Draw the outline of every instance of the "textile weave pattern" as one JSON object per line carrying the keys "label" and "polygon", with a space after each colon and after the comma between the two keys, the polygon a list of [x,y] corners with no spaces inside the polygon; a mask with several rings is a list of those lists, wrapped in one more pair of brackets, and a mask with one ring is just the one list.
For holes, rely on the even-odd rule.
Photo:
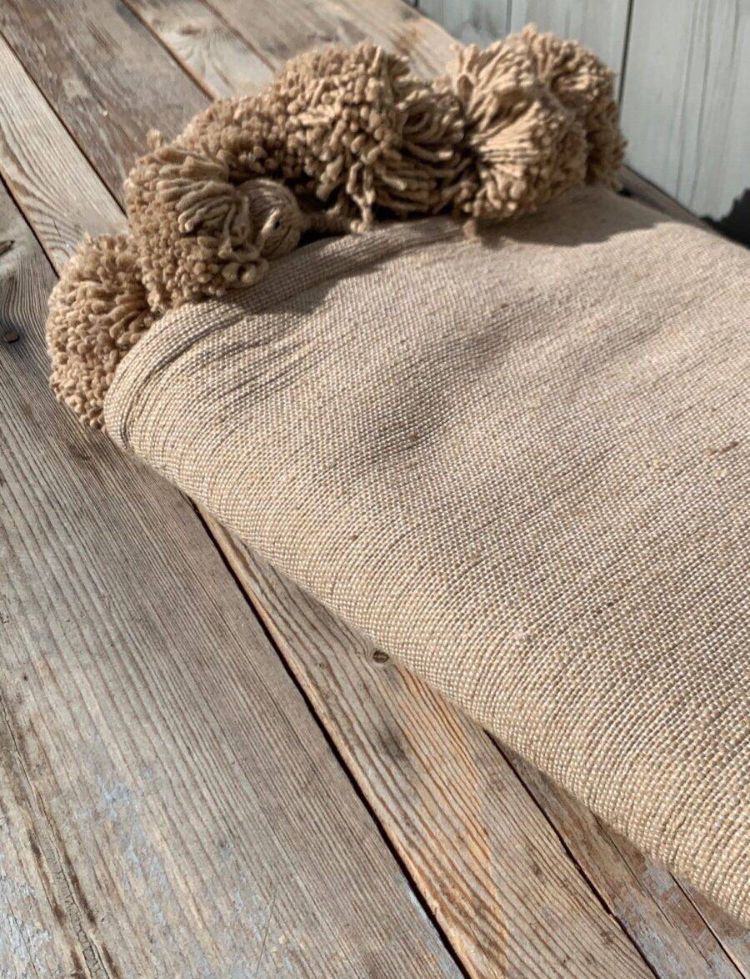
{"label": "textile weave pattern", "polygon": [[157,321],[119,365],[105,402],[106,427],[116,442],[138,454],[324,603],[581,799],[602,818],[745,921],[750,921],[750,618],[748,412],[750,257],[738,247],[602,189],[581,189],[532,216],[469,238],[450,218],[431,218],[307,246],[278,261],[263,282],[220,301],[187,305]]}

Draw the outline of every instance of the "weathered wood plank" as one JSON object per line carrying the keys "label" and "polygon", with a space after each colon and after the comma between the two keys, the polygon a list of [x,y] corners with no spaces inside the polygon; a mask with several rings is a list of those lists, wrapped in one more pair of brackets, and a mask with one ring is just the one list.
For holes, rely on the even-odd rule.
{"label": "weathered wood plank", "polygon": [[373,41],[408,58],[416,72],[430,78],[443,74],[446,68],[454,59],[455,40],[440,26],[406,5],[400,0],[382,0],[362,3],[357,0],[327,0],[326,6],[332,18],[339,16],[339,11],[343,6],[350,15],[356,16]]}
{"label": "weathered wood plank", "polygon": [[[88,233],[95,235],[109,231],[124,220],[114,198],[101,194],[101,182],[90,165],[80,167],[75,186],[61,178],[59,148],[70,139],[60,119],[49,111],[47,103],[18,60],[0,37],[0,48],[3,70],[0,74],[0,141],[3,148],[2,170],[4,178],[12,188],[15,196],[34,217],[34,224],[45,241],[45,248],[59,267],[66,261],[75,247],[74,243]],[[46,126],[40,131],[39,118],[45,118]],[[82,200],[88,203],[84,209],[75,205]]]}
{"label": "weathered wood plank", "polygon": [[240,36],[227,21],[199,0],[126,0],[128,7],[163,43],[210,98],[249,93],[268,83],[274,72],[271,62],[255,50],[245,38]]}
{"label": "weathered wood plank", "polygon": [[318,0],[302,0],[294,6],[294,40],[291,44],[287,36],[289,28],[289,15],[284,3],[258,5],[241,0],[226,0],[219,5],[213,4],[208,5],[219,11],[222,18],[271,63],[276,64],[284,61],[299,51],[330,43],[353,44],[369,39],[365,28],[361,25],[357,16],[353,16],[344,8],[338,9],[333,19],[326,11],[320,12]]}
{"label": "weathered wood plank", "polygon": [[683,884],[683,889],[713,933],[719,938],[724,949],[743,976],[750,977],[750,930],[739,924],[723,911],[689,886]]}
{"label": "weathered wood plank", "polygon": [[[0,320],[21,334],[17,342],[0,344],[0,630],[2,657],[0,732],[4,778],[9,786],[2,806],[18,848],[3,858],[0,895],[3,905],[3,976],[200,976],[211,979],[258,974],[306,976],[458,975],[458,971],[263,632],[186,499],[58,408],[47,388],[43,325],[52,273],[36,241],[3,191],[0,195],[0,226],[12,245],[1,257]],[[55,207],[73,202],[84,224],[89,200],[58,192],[66,182],[75,187],[88,166],[68,136],[50,148],[59,170],[49,189],[48,227],[54,227]],[[55,172],[29,171],[29,189]],[[51,112],[45,102],[37,123],[44,134]],[[30,190],[27,205],[34,212],[40,196]],[[2,48],[0,64],[5,75],[10,54]],[[22,133],[33,151],[34,133]]]}
{"label": "weathered wood plank", "polygon": [[[734,979],[750,975],[743,962],[742,945],[748,938],[747,931],[725,919],[717,929],[726,945],[725,949],[675,878],[662,867],[651,862],[625,839],[599,822],[595,816],[533,767],[503,748],[505,755],[554,826],[606,905],[621,923],[659,977],[695,976]],[[706,917],[718,913],[704,898]]]}
{"label": "weathered wood plank", "polygon": [[[84,149],[92,164],[113,191],[118,191],[137,154],[143,151],[149,128],[162,128],[171,137],[190,116],[207,104],[207,99],[184,72],[176,70],[172,59],[165,55],[163,47],[123,2],[105,3],[106,16],[101,16],[100,4],[80,5],[4,0],[0,9],[0,30],[24,66],[33,67],[34,80],[47,99],[54,100],[58,116]],[[162,111],[159,117],[142,117],[136,109],[143,100],[143,64],[149,64],[153,100],[158,99]],[[138,58],[124,58],[121,51],[130,44],[138,53]]]}
{"label": "weathered wood plank", "polygon": [[563,37],[576,39],[588,46],[616,71],[621,72],[627,27],[629,0],[556,0],[511,0],[510,30],[519,30],[528,23],[536,23],[541,29],[553,31]]}
{"label": "weathered wood plank", "polygon": [[750,0],[666,0],[657,4],[634,0],[630,41],[623,96],[623,125],[630,142],[628,158],[633,167],[695,213],[719,221],[733,212],[744,213],[746,241],[750,241],[748,214],[750,210],[750,127],[746,124],[750,114]]}
{"label": "weathered wood plank", "polygon": [[150,3],[141,4],[136,0],[124,0],[125,4],[138,16],[142,18],[199,85],[214,95],[250,93],[267,82],[270,71],[269,65],[260,52],[254,50],[232,30],[230,26],[200,0],[154,0]]}
{"label": "weathered wood plank", "polygon": [[[319,634],[321,630],[319,619],[324,617],[324,613],[316,612],[316,606],[312,603],[311,608],[305,612],[305,616],[309,619],[311,623],[308,628],[309,634],[304,644],[300,642],[290,661],[293,661],[294,657],[300,657],[304,668],[313,671],[314,683],[310,688],[314,691],[320,688],[322,678],[315,673],[315,665],[316,661],[321,655],[325,655],[331,662],[331,669],[335,669],[337,676],[342,668],[345,670],[347,665],[351,659],[351,655],[346,648],[346,640],[338,640],[334,643],[331,639],[325,639],[325,630],[323,630],[323,638]],[[689,950],[687,952],[681,948],[680,942],[684,941],[677,932],[676,938],[669,937],[667,943],[674,942],[674,949],[672,953],[674,956],[674,962],[677,963],[682,971],[676,971],[664,974],[683,975],[690,974],[685,971],[684,963],[694,961]],[[416,764],[413,757],[414,751],[411,745],[412,735],[408,737],[408,729],[406,734],[401,736],[395,743],[399,746],[400,750],[404,750],[411,766]],[[456,834],[456,827],[451,819],[449,822],[448,833],[445,841],[442,841],[442,845],[448,847],[446,854],[446,858],[452,861],[454,857],[450,848],[452,840],[455,840]],[[369,766],[370,770],[368,770],[364,778],[364,784],[369,785],[372,777],[370,769],[374,767],[367,759],[367,755],[361,748],[357,748],[357,753],[360,760],[360,764],[365,763]],[[392,30],[396,37],[401,29],[401,24],[392,25],[383,24],[378,15],[372,14],[373,18],[380,23],[380,29],[386,34]],[[356,725],[360,722],[356,712],[353,717],[346,716],[343,722],[339,722],[340,726],[340,733],[347,734],[347,726],[352,724]],[[287,614],[294,614],[284,611],[292,606],[285,605],[281,610],[274,614],[275,617],[269,619],[269,624],[277,623]],[[400,815],[401,811],[398,807],[404,805],[403,799],[400,795],[396,798],[395,802],[390,799],[386,790],[386,803],[393,806]],[[419,866],[419,860],[425,861],[429,868],[429,859],[434,860],[435,858],[429,854],[429,848],[432,844],[427,840],[428,854],[426,858],[420,854],[414,858],[414,867]],[[487,801],[493,802],[492,797],[487,800],[485,792],[478,788],[478,800],[474,805],[479,805],[481,809]],[[364,737],[366,745],[374,744],[377,746],[378,742],[376,738],[365,730],[359,737]],[[479,769],[481,780],[488,779],[492,784],[493,780],[492,771],[486,772],[481,765]],[[429,779],[431,775],[429,763],[426,765],[422,761],[422,767],[427,769],[426,776],[424,772],[420,772],[420,777],[427,779],[427,786],[431,785]],[[256,571],[259,577],[261,584],[265,583],[267,585],[269,579],[270,573],[266,572],[265,574],[261,571]],[[331,709],[335,715],[341,709],[341,702],[338,700],[334,700]],[[376,784],[372,790],[377,803],[377,793],[384,791],[381,785]],[[330,643],[333,647],[334,653],[329,652],[321,653],[321,648],[326,650],[326,643]],[[394,727],[398,730],[400,722],[400,714],[397,712],[394,719],[395,721]],[[390,696],[383,698],[387,711],[390,706]],[[408,809],[404,813],[402,819],[405,821],[411,818]],[[346,682],[362,683],[363,681],[357,680],[356,673],[354,677]],[[446,36],[444,44],[444,50],[448,50],[449,42]],[[509,919],[511,927],[517,927],[512,916]],[[336,732],[335,719],[329,730]],[[341,644],[341,653],[336,653],[337,643]],[[292,623],[297,630],[301,628],[300,624],[296,624],[294,619]],[[527,923],[525,927],[536,927],[532,922]],[[474,810],[471,805],[467,811],[470,815]],[[453,757],[453,750],[456,746],[452,744],[451,751],[451,757]],[[501,841],[500,850],[500,855],[502,856],[503,845]],[[430,51],[430,57],[434,59],[434,51]],[[408,679],[404,678],[402,682],[406,683],[408,688]],[[288,26],[289,30],[293,30],[293,23]],[[356,638],[352,637],[350,642],[356,642]],[[346,709],[347,700],[344,700],[344,709]],[[493,846],[488,849],[494,853]],[[524,932],[521,932],[519,937],[523,937]],[[416,765],[418,771],[420,771],[419,765]],[[476,959],[481,964],[481,958]],[[349,743],[344,740],[341,744]],[[278,587],[287,587],[282,584]],[[367,679],[365,678],[364,683],[367,684]],[[352,762],[354,768],[356,769],[356,765]],[[378,705],[378,710],[383,709]],[[346,678],[346,672],[342,675]],[[354,745],[358,741],[354,739]],[[497,763],[495,759],[493,766]],[[292,17],[295,15],[292,10]],[[447,710],[443,706],[442,710]],[[442,724],[446,723],[443,719]],[[490,860],[494,859],[491,855]]]}
{"label": "weathered wood plank", "polygon": [[[0,974],[8,979],[21,979],[64,974],[75,975],[81,958],[74,931],[68,924],[70,920],[57,913],[50,902],[40,897],[45,891],[45,881],[38,854],[38,844],[33,835],[28,812],[33,803],[30,797],[29,787],[3,707],[0,700]],[[4,606],[0,598],[0,631],[6,623]],[[20,222],[8,226],[4,231],[16,231],[22,226]]]}
{"label": "weathered wood plank", "polygon": [[482,731],[418,680],[383,658],[362,639],[212,521],[212,527],[238,576],[257,605],[268,628],[365,794],[471,976],[639,976],[650,974],[625,943],[617,925],[602,910],[519,780]]}
{"label": "weathered wood plank", "polygon": [[475,43],[484,46],[508,33],[510,22],[511,0],[501,0],[486,2],[477,2],[477,0],[419,0],[417,7],[420,13],[438,23],[454,37],[463,43]]}

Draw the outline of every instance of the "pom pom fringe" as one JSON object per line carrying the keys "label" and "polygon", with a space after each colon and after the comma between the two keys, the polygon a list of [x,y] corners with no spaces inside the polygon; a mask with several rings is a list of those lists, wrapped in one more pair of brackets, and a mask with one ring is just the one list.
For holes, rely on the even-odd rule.
{"label": "pom pom fringe", "polygon": [[625,147],[618,126],[612,74],[594,55],[577,44],[527,27],[482,51],[473,45],[461,49],[451,74],[430,84],[413,76],[405,60],[370,44],[309,52],[291,61],[265,90],[254,95],[216,102],[195,118],[174,142],[168,143],[157,133],[149,134],[149,152],[137,161],[125,184],[129,233],[85,240],[52,292],[47,330],[54,392],[86,422],[101,428],[103,400],[119,361],[158,317],[176,306],[257,282],[272,261],[295,249],[304,233],[335,234],[364,231],[380,218],[398,219],[449,212],[470,220],[498,221],[532,211],[572,187],[589,180],[615,186]]}

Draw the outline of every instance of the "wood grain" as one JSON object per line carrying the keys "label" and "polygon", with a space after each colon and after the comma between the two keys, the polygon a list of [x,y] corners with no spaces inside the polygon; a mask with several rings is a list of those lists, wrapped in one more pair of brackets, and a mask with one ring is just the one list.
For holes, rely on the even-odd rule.
{"label": "wood grain", "polygon": [[221,95],[251,93],[266,84],[271,74],[269,63],[232,29],[229,24],[199,0],[123,0],[129,9],[143,20],[199,85],[214,96]]}
{"label": "wood grain", "polygon": [[[725,949],[683,888],[668,871],[650,861],[626,840],[599,822],[589,810],[516,755],[503,748],[504,754],[548,817],[574,857],[607,906],[620,922],[658,976],[702,976],[729,979],[750,975],[741,945],[748,941],[747,931],[725,919],[717,930],[727,945]],[[717,913],[706,900],[703,906],[709,916]],[[730,944],[735,944],[735,954],[727,954]]]}
{"label": "wood grain", "polygon": [[213,7],[220,6],[221,15],[246,42],[260,48],[271,65],[278,67],[288,58],[317,44],[334,42],[348,44],[369,40],[409,58],[417,71],[426,76],[442,73],[453,58],[454,41],[440,26],[399,0],[380,0],[376,3],[357,0],[328,0],[324,3],[307,0],[295,0],[290,4],[275,4],[264,0],[250,5],[241,0],[221,0],[221,4],[213,3]]}
{"label": "wood grain", "polygon": [[641,976],[650,974],[628,946],[615,922],[602,910],[526,790],[484,732],[414,677],[385,659],[361,638],[212,521],[212,528],[239,579],[248,590],[273,637],[369,801],[471,976]]}
{"label": "wood grain", "polygon": [[[46,880],[38,859],[39,845],[33,834],[33,825],[28,813],[33,809],[33,796],[26,772],[18,755],[14,735],[0,700],[0,974],[9,979],[67,974],[75,975],[80,961],[80,953],[68,918],[56,913],[57,908],[44,896]],[[7,622],[4,599],[0,599],[0,631]],[[14,230],[21,228],[20,223],[9,223]]]}
{"label": "wood grain", "polygon": [[[666,0],[657,4],[634,0],[630,43],[623,97],[623,125],[630,142],[628,160],[634,168],[697,214],[719,219],[727,215],[750,188],[750,127],[745,123],[750,116],[750,0]],[[749,201],[745,198],[745,221]]]}
{"label": "wood grain", "polygon": [[[4,0],[0,9],[0,30],[18,58],[33,74],[34,80],[46,99],[54,103],[58,115],[110,189],[119,195],[122,182],[137,156],[145,149],[148,129],[159,128],[171,139],[191,116],[207,104],[207,99],[185,72],[176,70],[173,59],[166,55],[162,45],[125,4],[119,2],[51,3],[44,0]],[[147,96],[161,107],[161,114],[142,115],[138,110]],[[144,85],[143,65],[149,65],[149,86]]]}
{"label": "wood grain", "polygon": [[[3,148],[3,176],[26,211],[33,215],[33,222],[44,241],[46,250],[58,267],[65,262],[86,232],[96,236],[124,223],[120,209],[112,197],[101,193],[101,181],[92,167],[83,159],[74,184],[65,178],[64,161],[60,161],[60,148],[70,142],[70,138],[59,118],[49,111],[49,106],[3,38],[0,35],[0,106],[0,144]],[[87,202],[84,209],[79,206],[81,200]],[[46,122],[42,128],[39,124],[40,118]]]}
{"label": "wood grain", "polygon": [[508,33],[509,29],[511,4],[510,0],[488,3],[478,3],[474,0],[419,0],[417,7],[420,13],[438,23],[454,37],[463,43],[476,43],[483,47]]}
{"label": "wood grain", "polygon": [[[496,975],[499,962],[525,976],[532,965],[550,975],[597,975],[575,939],[576,957],[567,960],[567,944],[558,949],[555,936],[573,930],[585,935],[598,965],[615,961],[615,974],[639,975],[640,962],[629,959],[626,974],[615,957],[629,954],[618,929],[599,931],[602,920],[609,922],[585,887],[510,767],[497,754],[483,734],[390,665],[374,667],[360,641],[328,618],[323,610],[226,539],[222,544],[344,757],[473,975]],[[180,33],[181,16],[203,17],[190,48],[183,46],[175,56],[200,74],[202,36],[229,36],[234,53],[232,81],[222,80],[216,90],[227,95],[236,81],[244,85],[236,38],[244,32],[252,33],[256,48],[263,32],[292,53],[296,45],[309,46],[310,29],[346,37],[353,27],[327,21],[347,5],[286,5],[286,20],[268,3],[253,6],[255,30],[234,11],[196,11],[196,4],[170,5],[170,21],[158,0],[129,0],[134,10],[160,34],[164,45]],[[376,40],[415,45],[424,70],[445,61],[451,39],[432,44],[437,26],[417,21],[407,43],[403,31],[414,15],[389,18],[387,6],[367,4],[360,20]],[[698,953],[677,926],[667,930],[661,959],[673,967],[660,975],[690,975]],[[631,900],[648,908],[641,927],[658,940],[661,911],[634,874]],[[149,116],[159,108],[143,98],[136,110]],[[599,958],[599,948],[615,943],[616,956]],[[550,894],[558,915],[550,925]],[[429,38],[429,51],[423,53],[423,37]],[[528,944],[537,958],[529,959]],[[442,760],[437,773],[434,758]]]}
{"label": "wood grain", "polygon": [[[0,683],[4,834],[13,830],[14,847],[4,854],[0,879],[3,976],[198,977],[224,979],[229,975],[360,976],[458,976],[458,971],[430,922],[191,507],[176,491],[114,449],[107,439],[84,430],[53,401],[47,386],[43,328],[46,296],[54,278],[38,244],[3,190],[0,194],[0,223],[5,241],[14,242],[0,258],[0,319],[21,334],[17,342],[0,344],[0,500],[0,630],[3,668]],[[49,187],[48,227],[53,226],[60,183],[75,185],[88,166],[69,137],[54,153],[60,178]],[[43,134],[52,111],[45,104],[37,121]],[[29,187],[56,170],[28,173]],[[88,199],[77,199],[77,213],[84,224]],[[33,150],[34,132],[22,132]],[[100,203],[111,199],[100,184]]]}

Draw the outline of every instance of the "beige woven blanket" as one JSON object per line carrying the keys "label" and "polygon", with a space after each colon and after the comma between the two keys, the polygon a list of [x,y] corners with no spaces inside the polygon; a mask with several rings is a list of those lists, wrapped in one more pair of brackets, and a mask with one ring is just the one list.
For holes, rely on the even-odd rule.
{"label": "beige woven blanket", "polygon": [[538,214],[472,239],[446,217],[424,220],[306,246],[274,264],[264,282],[221,300],[186,306],[156,322],[121,363],[105,403],[105,422],[114,440],[142,457],[308,590],[585,802],[604,819],[746,921],[750,921],[750,819],[749,378],[750,256],[738,247],[604,191],[582,190]]}

